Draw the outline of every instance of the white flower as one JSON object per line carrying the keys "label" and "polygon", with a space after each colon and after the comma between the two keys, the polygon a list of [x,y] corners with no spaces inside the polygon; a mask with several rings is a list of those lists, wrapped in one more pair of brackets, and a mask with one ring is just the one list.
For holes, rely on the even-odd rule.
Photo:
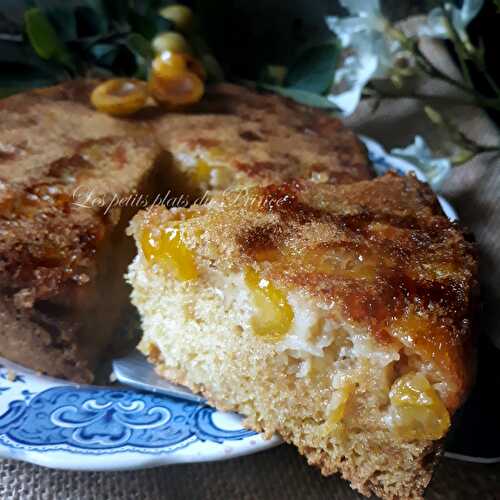
{"label": "white flower", "polygon": [[411,163],[421,171],[426,177],[429,183],[434,190],[438,190],[451,170],[451,163],[450,159],[443,157],[433,157],[432,152],[422,137],[417,135],[413,143],[403,149],[395,148],[391,150],[391,154],[402,158]]}
{"label": "white flower", "polygon": [[418,35],[445,39],[450,38],[447,19],[449,19],[453,28],[464,43],[469,43],[469,41],[466,29],[468,25],[477,15],[483,6],[485,0],[464,0],[460,9],[451,3],[445,3],[444,7],[439,7],[432,9],[428,16],[426,24],[420,28]]}
{"label": "white flower", "polygon": [[341,4],[350,12],[351,16],[343,18],[333,16],[325,18],[328,26],[337,36],[343,49],[343,63],[336,73],[333,87],[328,99],[339,107],[345,115],[351,114],[356,108],[360,100],[363,89],[371,78],[382,78],[387,76],[391,71],[397,53],[401,48],[400,43],[389,36],[387,32],[390,25],[381,12],[379,0],[340,0]]}

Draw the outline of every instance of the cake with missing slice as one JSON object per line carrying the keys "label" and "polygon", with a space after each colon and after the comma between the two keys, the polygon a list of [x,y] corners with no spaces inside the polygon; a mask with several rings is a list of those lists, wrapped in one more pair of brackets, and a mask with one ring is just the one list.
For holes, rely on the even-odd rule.
{"label": "cake with missing slice", "polygon": [[68,81],[58,86],[24,93],[0,101],[0,322],[0,355],[43,373],[89,383],[100,359],[111,355],[110,342],[115,330],[122,327],[130,304],[123,275],[133,256],[133,242],[124,235],[130,218],[144,202],[181,203],[181,196],[214,192],[236,184],[280,182],[293,177],[312,178],[318,182],[351,182],[372,176],[365,149],[355,136],[336,119],[278,96],[262,95],[240,87],[224,84],[208,89],[206,97],[193,109],[175,114],[154,106],[132,118],[118,119],[96,111],[90,104],[90,95],[97,81]]}
{"label": "cake with missing slice", "polygon": [[359,492],[389,499],[421,498],[452,417],[469,390],[473,369],[473,324],[477,295],[475,248],[458,227],[443,215],[430,188],[413,178],[389,174],[375,180],[334,186],[298,181],[218,195],[207,205],[169,211],[162,206],[138,213],[130,227],[139,251],[127,275],[133,289],[132,299],[141,314],[144,336],[140,346],[162,375],[206,396],[217,408],[242,413],[248,426],[269,435],[277,432],[328,475],[339,471]]}

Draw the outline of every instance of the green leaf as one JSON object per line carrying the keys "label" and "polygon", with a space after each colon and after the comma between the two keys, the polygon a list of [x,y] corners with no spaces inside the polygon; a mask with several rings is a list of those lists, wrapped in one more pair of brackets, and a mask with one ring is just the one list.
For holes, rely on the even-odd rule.
{"label": "green leaf", "polygon": [[24,16],[25,22],[25,28],[30,42],[33,48],[40,58],[47,60],[53,60],[58,62],[69,68],[74,69],[71,56],[57,34],[50,22],[40,9],[33,8],[26,11]]}
{"label": "green leaf", "polygon": [[128,35],[128,29],[126,32],[113,30],[109,32],[104,35],[97,35],[84,37],[80,37],[76,40],[68,43],[68,44],[73,50],[80,51],[87,51],[92,48],[93,45],[101,43],[106,43],[117,44],[122,41],[124,36]]}
{"label": "green leaf", "polygon": [[136,75],[138,78],[147,79],[149,68],[154,55],[150,42],[141,35],[137,33],[131,33],[126,40],[126,45],[135,57],[137,68]]}
{"label": "green leaf", "polygon": [[299,89],[289,88],[273,85],[258,83],[258,88],[272,91],[279,94],[292,99],[299,103],[323,109],[338,110],[337,106],[325,97],[317,94]]}
{"label": "green leaf", "polygon": [[224,73],[220,64],[210,50],[205,40],[200,36],[196,34],[193,34],[189,37],[188,42],[193,49],[196,55],[201,61],[207,73],[208,79],[212,83],[224,81]]}
{"label": "green leaf", "polygon": [[291,66],[288,71],[285,81],[285,86],[317,94],[323,94],[328,90],[333,81],[337,62],[338,52],[338,47],[336,43],[327,43],[314,46],[302,52],[296,61]]}
{"label": "green leaf", "polygon": [[174,27],[173,23],[160,16],[155,12],[151,12],[146,15],[140,14],[134,11],[130,11],[128,19],[133,32],[139,33],[148,40],[150,40],[160,32],[171,31]]}
{"label": "green leaf", "polygon": [[27,34],[31,44],[36,52],[42,59],[49,60],[60,50],[61,43],[53,27],[47,18],[39,8],[33,8],[26,11],[24,16]]}
{"label": "green leaf", "polygon": [[132,51],[137,55],[145,59],[151,60],[154,56],[153,50],[149,41],[141,35],[137,33],[131,33],[127,39],[127,44]]}

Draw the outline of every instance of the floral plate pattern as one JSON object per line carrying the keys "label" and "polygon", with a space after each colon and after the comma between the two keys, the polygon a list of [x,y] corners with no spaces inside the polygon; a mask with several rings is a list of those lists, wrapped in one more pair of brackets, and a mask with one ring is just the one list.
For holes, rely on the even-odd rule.
{"label": "floral plate pattern", "polygon": [[[253,453],[281,444],[278,437],[267,440],[261,435],[242,427],[242,418],[232,413],[220,412],[204,404],[185,401],[171,397],[143,392],[118,386],[101,387],[95,386],[80,386],[40,375],[0,358],[0,458],[12,458],[50,467],[77,470],[117,470],[136,469],[171,464],[220,460]],[[422,180],[426,180],[424,175],[407,161],[388,155],[380,145],[370,139],[362,137],[378,175],[393,170],[402,175],[412,170]],[[446,201],[439,198],[445,212],[452,219],[456,219],[456,213]]]}

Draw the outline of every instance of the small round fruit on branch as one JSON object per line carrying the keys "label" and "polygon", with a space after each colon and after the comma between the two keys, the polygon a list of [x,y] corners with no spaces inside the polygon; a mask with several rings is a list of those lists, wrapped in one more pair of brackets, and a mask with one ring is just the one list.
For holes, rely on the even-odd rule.
{"label": "small round fruit on branch", "polygon": [[189,32],[192,30],[194,22],[194,16],[192,10],[188,7],[184,5],[178,4],[174,4],[164,8],[159,11],[160,16],[174,23],[176,28],[177,29],[184,32]]}
{"label": "small round fruit on branch", "polygon": [[164,52],[191,53],[192,50],[189,44],[183,35],[179,33],[171,31],[173,32],[166,32],[158,34],[152,41],[152,46],[156,54],[161,54]]}

